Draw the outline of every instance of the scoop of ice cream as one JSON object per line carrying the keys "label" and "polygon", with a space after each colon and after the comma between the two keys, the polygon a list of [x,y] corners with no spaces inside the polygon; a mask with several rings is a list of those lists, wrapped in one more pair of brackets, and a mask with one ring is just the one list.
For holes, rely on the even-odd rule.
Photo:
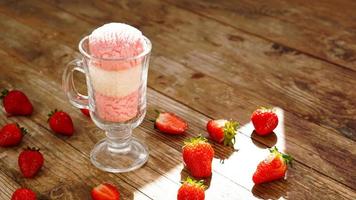
{"label": "scoop of ice cream", "polygon": [[111,59],[117,59],[133,57],[139,55],[144,50],[143,43],[143,37],[142,32],[137,29],[129,25],[122,23],[108,23],[94,30],[89,37],[89,48],[91,55],[98,58]]}
{"label": "scoop of ice cream", "polygon": [[141,54],[147,46],[141,32],[137,29],[126,24],[118,23],[108,23],[94,30],[89,37],[89,49],[90,53],[94,58],[89,60],[88,64],[95,101],[97,113],[101,119],[112,122],[121,122],[129,120],[135,117],[139,111],[140,93],[140,87],[143,83],[142,74],[143,66],[145,57],[131,58]]}

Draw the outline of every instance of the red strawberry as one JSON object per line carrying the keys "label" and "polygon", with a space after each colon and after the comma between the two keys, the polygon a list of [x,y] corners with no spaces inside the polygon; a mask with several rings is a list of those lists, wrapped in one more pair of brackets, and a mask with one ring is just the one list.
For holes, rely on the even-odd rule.
{"label": "red strawberry", "polygon": [[238,122],[225,120],[224,119],[221,119],[217,120],[210,120],[207,124],[207,130],[211,139],[219,143],[222,143],[227,146],[233,146],[235,142],[235,137],[237,129],[239,125]]}
{"label": "red strawberry", "polygon": [[275,147],[270,149],[270,155],[263,161],[259,163],[255,172],[253,176],[253,181],[256,185],[257,184],[268,182],[275,180],[281,179],[285,177],[286,172],[288,168],[287,164],[291,164],[292,158],[290,155],[284,154],[279,152],[277,148],[278,147]]}
{"label": "red strawberry", "polygon": [[90,113],[88,109],[80,109],[82,113],[88,117],[90,117]]}
{"label": "red strawberry", "polygon": [[19,188],[21,189],[17,189],[13,194],[11,198],[11,200],[35,200],[37,199],[36,194],[36,193],[29,189],[23,188]]}
{"label": "red strawberry", "polygon": [[198,137],[192,138],[188,141],[187,141],[183,147],[183,157],[184,163],[189,171],[190,171],[191,175],[197,178],[205,178],[211,176],[212,170],[212,160],[214,156],[214,150],[210,144],[208,143],[206,139],[200,136]]}
{"label": "red strawberry", "polygon": [[203,185],[203,181],[197,181],[188,177],[187,179],[182,185],[178,191],[177,200],[204,200],[205,198],[205,186]]}
{"label": "red strawberry", "polygon": [[48,121],[51,128],[54,132],[63,135],[68,136],[72,136],[74,131],[73,123],[71,117],[66,113],[62,111],[60,111],[54,110],[48,115],[49,117]]}
{"label": "red strawberry", "polygon": [[21,142],[23,135],[27,133],[27,130],[24,128],[15,123],[10,123],[12,124],[6,124],[0,131],[0,146],[3,147],[9,147],[18,145]]}
{"label": "red strawberry", "polygon": [[162,132],[164,133],[173,134],[181,134],[185,132],[188,128],[188,124],[181,118],[172,113],[166,112],[159,113],[158,116],[155,121],[155,128],[156,128]]}
{"label": "red strawberry", "polygon": [[251,115],[251,120],[254,126],[256,133],[263,136],[264,135],[268,135],[268,134],[273,132],[273,130],[277,127],[278,123],[278,118],[274,111],[272,109],[260,108],[253,112],[252,117]]}
{"label": "red strawberry", "polygon": [[39,171],[43,165],[44,161],[43,155],[39,152],[39,149],[33,148],[28,148],[23,151],[20,154],[18,158],[18,164],[20,169],[22,173],[25,178],[33,178]]}
{"label": "red strawberry", "polygon": [[108,183],[104,183],[92,189],[91,195],[93,200],[119,200],[120,198],[120,194],[117,188],[114,186]]}
{"label": "red strawberry", "polygon": [[33,111],[33,107],[27,96],[22,92],[18,90],[15,90],[9,91],[6,89],[4,89],[0,97],[1,98],[3,99],[3,104],[6,112],[10,115],[16,116],[19,115],[31,115]]}

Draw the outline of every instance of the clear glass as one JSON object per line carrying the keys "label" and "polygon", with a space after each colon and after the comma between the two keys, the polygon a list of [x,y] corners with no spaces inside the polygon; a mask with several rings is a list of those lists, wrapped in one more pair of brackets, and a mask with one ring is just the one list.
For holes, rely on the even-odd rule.
{"label": "clear glass", "polygon": [[[142,121],[146,112],[146,99],[147,77],[150,53],[152,46],[150,41],[144,36],[144,51],[140,54],[134,57],[115,59],[105,59],[93,57],[90,53],[88,43],[88,36],[83,38],[79,44],[79,50],[82,55],[82,59],[77,59],[69,63],[63,75],[63,87],[70,102],[77,108],[86,108],[90,110],[91,117],[95,124],[106,132],[106,138],[98,142],[95,146],[90,155],[91,162],[97,167],[102,170],[115,173],[131,171],[137,169],[147,162],[149,153],[147,147],[136,139],[132,137],[132,129],[136,128]],[[88,91],[88,97],[77,92],[73,82],[73,71],[79,71],[85,74]]]}

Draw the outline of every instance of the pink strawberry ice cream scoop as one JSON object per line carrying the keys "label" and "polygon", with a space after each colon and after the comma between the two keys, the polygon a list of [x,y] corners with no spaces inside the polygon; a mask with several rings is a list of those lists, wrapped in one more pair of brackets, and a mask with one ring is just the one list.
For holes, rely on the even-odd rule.
{"label": "pink strawberry ice cream scoop", "polygon": [[107,121],[114,122],[123,122],[132,119],[137,115],[139,107],[140,90],[142,69],[142,58],[134,58],[144,52],[144,42],[142,33],[137,29],[126,24],[118,23],[108,23],[94,30],[89,37],[89,49],[91,56],[93,56],[89,64],[89,72],[94,92],[95,106],[99,117]]}

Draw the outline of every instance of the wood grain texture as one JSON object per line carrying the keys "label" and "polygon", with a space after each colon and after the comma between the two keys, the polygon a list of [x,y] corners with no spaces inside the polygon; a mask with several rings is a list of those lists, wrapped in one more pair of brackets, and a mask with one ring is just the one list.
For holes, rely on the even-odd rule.
{"label": "wood grain texture", "polygon": [[[0,199],[10,199],[12,195],[12,194],[19,186],[17,183],[8,176],[7,176],[5,171],[4,173],[1,169],[0,174]],[[0,156],[2,158],[6,156],[3,152]]]}
{"label": "wood grain texture", "polygon": [[339,1],[328,0],[316,1],[299,0],[291,2],[286,0],[281,1],[277,0],[264,1],[260,0],[256,1],[249,1],[245,0],[239,1],[196,1],[192,2],[187,0],[179,1],[168,0],[171,3],[221,22],[227,25],[249,33],[287,46],[286,49],[302,51],[314,57],[349,68],[356,71],[356,46],[354,42],[356,39],[356,18],[354,12],[356,6],[355,2],[347,0]]}
{"label": "wood grain texture", "polygon": [[[295,198],[300,197],[307,198],[311,195],[314,198],[318,198],[320,193],[314,191],[324,191],[326,186],[328,192],[324,194],[329,199],[352,199],[352,192],[344,189],[341,185],[319,176],[306,168],[302,165],[297,164],[291,169],[288,181],[272,183],[267,186],[268,190],[261,187],[253,187],[250,176],[259,160],[266,156],[266,146],[263,145],[259,151],[249,138],[241,134],[238,138],[236,148],[241,149],[236,153],[231,155],[225,164],[221,164],[218,159],[214,160],[214,165],[217,169],[210,183],[210,187],[215,189],[208,190],[206,195],[210,195],[211,199],[234,199],[234,197],[241,199],[251,199],[252,197],[230,184],[224,185],[229,182],[226,178],[219,176],[229,171],[229,178],[234,179],[235,183],[242,184],[246,187],[250,188],[254,195],[265,198],[275,198],[284,197]],[[166,141],[170,144],[171,137],[163,135],[152,130],[152,124],[148,120],[143,123],[144,132],[150,134],[155,134],[158,138],[149,138],[140,135],[138,130],[134,132],[139,138],[149,145],[152,155],[150,162],[155,162],[155,166],[161,166],[159,169],[163,176],[167,176],[175,181],[179,182],[181,178],[181,164],[179,152],[183,138],[173,138],[173,146],[179,151],[170,150],[169,146],[158,143],[160,137],[164,137],[162,141]],[[169,109],[179,114],[191,122],[191,129],[188,134],[196,135],[196,132],[202,132],[203,126],[208,119],[173,101],[163,98],[158,95],[153,95],[154,99],[148,102],[155,102],[155,104],[148,104],[153,108],[157,108],[159,104],[161,109]],[[73,170],[77,171],[75,167],[80,167],[79,171],[83,169],[83,162],[76,164],[71,164],[65,167],[52,164],[47,164],[45,169],[48,174],[42,174],[37,183],[29,182],[24,182],[29,186],[47,189],[48,185],[56,185],[54,178],[59,176],[50,173],[51,169],[61,175],[59,179],[74,178],[74,175],[67,175],[67,170]],[[51,194],[55,192],[59,197],[68,196],[74,199],[79,199],[84,197],[90,189],[90,186],[82,186],[83,174],[79,173],[77,178],[81,180],[77,187],[69,191],[66,186],[62,186],[50,188],[47,197],[45,194],[44,198],[52,198]],[[83,129],[76,127],[77,135],[65,141],[71,145],[76,149],[80,147],[80,151],[90,150],[89,144],[92,142],[85,139],[85,135],[100,134],[100,131],[87,131],[95,128],[94,124],[87,124]],[[45,150],[45,155],[55,151],[60,156],[65,148],[57,142],[54,141],[58,147],[55,149],[51,146],[44,147],[39,144],[33,143]],[[168,196],[158,193],[150,195],[150,191],[154,192],[158,189],[150,184],[149,187],[144,186],[143,191],[147,192],[153,199],[161,199]],[[79,124],[76,120],[87,120],[78,112],[72,112],[74,123]],[[216,145],[218,156],[227,156],[229,151]],[[0,63],[4,66],[12,65],[17,66],[14,70],[23,69],[20,63]],[[163,184],[166,190],[169,189],[166,182],[160,178],[153,182],[158,185]],[[38,97],[45,91],[39,87],[31,84],[26,87],[38,88],[38,94],[32,94]],[[64,162],[58,157],[45,159],[58,163],[58,160],[66,165],[74,161]],[[300,188],[296,183],[303,184],[313,182],[314,184],[309,185],[309,192],[304,188]],[[31,138],[26,138],[26,145],[33,145],[30,141],[35,140],[36,135],[32,135]],[[171,159],[175,160],[173,164],[176,168],[167,172],[161,172],[171,167]],[[154,150],[157,145],[161,146],[159,155],[155,154]],[[32,128],[36,125],[27,124],[20,119],[19,123]],[[221,187],[224,192],[222,196],[214,191]],[[11,169],[16,168],[16,162],[4,168]],[[11,163],[11,159],[16,155],[9,155],[9,159],[3,161],[7,163]],[[161,157],[162,154],[167,155],[172,158],[167,160]],[[138,177],[134,177],[135,184],[141,184]],[[256,159],[249,161],[248,157],[251,156],[251,151]],[[153,117],[154,110],[149,110],[149,117]],[[121,180],[114,181],[126,188]],[[83,171],[87,172],[94,170],[86,165],[89,168]],[[101,180],[112,180],[107,177],[102,177]],[[99,175],[87,177],[91,180]],[[130,197],[130,193],[124,193],[125,197]],[[29,130],[35,134],[41,131]],[[145,178],[147,179],[147,170],[143,175],[138,172],[141,176],[146,174]],[[200,121],[199,125],[195,125],[196,120]],[[48,182],[48,177],[51,177],[52,182]],[[19,177],[18,173],[14,169],[14,173]],[[77,190],[83,191],[78,195]],[[84,179],[86,184],[90,180]],[[74,143],[81,142],[80,146]],[[46,144],[51,145],[51,140]],[[39,190],[42,194],[46,191]],[[186,172],[183,172],[183,176],[186,176]],[[234,192],[239,191],[237,196]],[[46,120],[41,119],[40,123]],[[28,68],[28,72],[33,71]],[[45,134],[53,135],[49,132]],[[60,186],[64,183],[60,181]],[[330,184],[334,188],[328,187]],[[48,92],[57,92],[49,90]],[[239,163],[245,163],[241,166]],[[40,105],[42,106],[47,107],[47,105]],[[43,182],[47,183],[42,186]],[[33,74],[33,78],[37,78]],[[23,84],[18,80],[19,84]],[[58,138],[61,140],[66,138]],[[22,88],[27,91],[27,88]],[[74,182],[70,181],[71,185]]]}
{"label": "wood grain texture", "polygon": [[[271,104],[276,101],[284,103],[285,98],[280,99],[276,98],[271,99],[262,97],[246,90],[241,91],[232,87],[227,84],[218,82],[208,76],[204,76],[197,79],[192,79],[195,75],[200,73],[193,70],[187,69],[180,64],[165,58],[159,56],[153,59],[153,64],[150,72],[149,85],[156,89],[164,92],[165,94],[177,99],[213,117],[222,117],[228,113],[232,117],[244,122],[248,121],[248,115],[241,116],[241,111],[244,113],[249,113],[258,105]],[[335,179],[345,182],[350,186],[354,187],[353,163],[355,162],[354,157],[355,151],[353,147],[354,142],[335,135],[326,129],[309,123],[304,120],[299,121],[298,116],[291,114],[290,121],[293,125],[291,128],[287,127],[286,136],[280,134],[290,142],[292,153],[313,168],[319,170]],[[69,22],[63,22],[58,19],[54,22],[55,16],[49,13],[55,13],[55,10],[49,6],[41,10],[48,12],[48,16],[46,21],[37,21],[45,14],[30,5],[25,3],[22,7],[27,9],[20,13],[27,14],[26,10],[30,10],[33,14],[37,13],[38,19],[33,16],[25,23],[30,23],[34,26],[41,24],[42,31],[50,35],[55,34],[59,29],[52,30],[51,24],[55,24],[60,27],[70,23],[74,24],[79,22],[70,22],[69,17],[66,18]],[[167,51],[168,53],[163,56],[176,55],[182,55],[178,48],[174,48],[179,53],[165,49],[156,54],[160,55]],[[329,146],[337,146],[332,150],[338,152],[333,158],[328,157],[331,151],[324,151]],[[298,108],[299,102],[291,107],[296,107],[295,111],[309,111],[309,107],[305,108]],[[249,102],[245,102],[245,100],[235,96],[236,92],[246,98],[254,98]],[[237,107],[242,110],[231,111],[226,105]],[[167,43],[163,36],[159,38],[155,44],[158,45],[163,41]],[[353,159],[346,163],[339,163],[346,157],[350,157]],[[249,90],[265,85],[263,84],[258,85],[258,80]],[[299,93],[296,93],[286,102],[292,102]],[[296,130],[302,130],[306,132],[302,135],[296,135]],[[204,63],[201,59],[197,61],[190,60],[193,64]],[[256,139],[263,142],[271,147],[273,143],[265,142],[260,138]],[[274,83],[271,88],[285,84],[283,83]],[[302,70],[294,71],[302,76],[305,74]],[[51,47],[44,47],[48,53],[52,52]],[[190,42],[183,43],[182,49],[187,49],[186,45]],[[204,103],[207,98],[211,98],[210,104]],[[288,103],[282,106],[288,111]],[[53,65],[59,65],[54,58]],[[325,140],[325,133],[331,140]],[[324,168],[318,169],[321,162]],[[279,73],[275,69],[272,75]],[[230,76],[226,74],[221,74],[222,77]],[[72,32],[81,30],[73,28]],[[310,116],[317,116],[313,112]],[[175,78],[178,72],[179,79]],[[294,88],[287,87],[286,89],[290,90]],[[309,121],[316,122],[307,118],[305,119]],[[148,4],[152,6],[161,4]],[[41,51],[33,49],[32,52]],[[179,38],[175,39],[175,41],[182,40]],[[237,78],[240,73],[235,73]],[[163,45],[156,48],[164,48]],[[313,93],[307,96],[313,97]],[[91,25],[87,25],[89,30]],[[189,29],[194,29],[190,25]],[[224,67],[221,63],[219,67]],[[349,81],[354,81],[350,77]],[[177,11],[175,8],[175,12],[178,16]],[[346,146],[347,151],[343,150]],[[49,32],[45,31],[47,27]],[[259,91],[263,92],[264,88]],[[247,135],[251,135],[250,131]],[[303,147],[302,151],[299,147]],[[27,46],[34,46],[30,44]],[[19,49],[20,52],[24,50]]]}
{"label": "wood grain texture", "polygon": [[[225,37],[233,29],[203,17],[159,1],[148,1],[144,3],[133,1],[124,1],[119,4],[92,1],[86,5],[79,1],[67,1],[44,3],[40,1],[1,1],[0,9],[0,28],[8,31],[0,32],[1,57],[7,58],[0,62],[1,76],[0,87],[14,87],[29,91],[29,95],[40,109],[31,119],[19,119],[32,128],[34,132],[44,132],[26,142],[42,146],[50,155],[50,165],[46,167],[47,179],[40,179],[52,186],[46,186],[36,181],[31,182],[20,180],[15,170],[8,176],[20,183],[32,186],[46,198],[52,198],[50,194],[57,191],[58,199],[65,199],[63,193],[74,199],[86,198],[92,186],[106,180],[118,183],[126,199],[174,199],[181,179],[189,174],[182,167],[180,151],[184,138],[203,133],[206,121],[211,118],[227,117],[237,119],[244,125],[240,130],[236,147],[240,151],[234,152],[229,149],[214,144],[218,157],[214,161],[214,173],[207,191],[208,199],[250,199],[255,197],[277,199],[281,197],[293,199],[323,198],[330,199],[354,199],[356,195],[354,191],[355,151],[352,128],[346,129],[352,135],[347,137],[336,128],[346,123],[342,120],[354,121],[355,111],[352,99],[356,95],[351,91],[338,88],[351,89],[355,81],[354,76],[338,66],[323,62],[303,54],[290,54],[287,50],[272,43],[241,32]],[[77,41],[95,27],[105,22],[120,20],[139,26],[153,40],[154,52],[149,72],[148,115],[140,128],[134,131],[135,136],[149,145],[151,157],[145,167],[132,173],[116,175],[107,174],[94,169],[87,160],[88,154],[92,147],[103,135],[93,124],[67,103],[61,91],[60,78],[64,65],[74,57]],[[286,181],[276,182],[253,188],[251,175],[258,161],[266,157],[266,147],[276,144],[296,158],[295,168],[291,169]],[[281,124],[272,137],[262,138],[253,134],[248,114],[258,105],[280,105]],[[185,137],[170,137],[154,131],[148,119],[154,118],[153,108],[174,111],[189,121],[190,129]],[[46,112],[55,107],[66,110],[73,116],[78,134],[69,139],[53,136],[45,125]],[[335,105],[330,101],[320,101],[328,97],[328,91],[335,90],[343,95],[340,101],[345,101],[345,107],[351,110],[345,111],[333,107],[315,116],[325,114],[327,119],[321,124],[321,119],[311,119],[322,107]],[[16,168],[13,159],[20,149],[5,151],[12,157],[1,162],[6,170]],[[79,156],[80,160],[67,167],[54,165],[55,161],[68,156],[66,163]],[[59,179],[76,186],[72,189],[67,185],[54,187]],[[234,60],[233,48],[240,48],[241,54]],[[313,90],[305,88],[312,83],[313,77],[317,77]],[[143,8],[156,15],[140,15]],[[337,84],[328,81],[328,77],[335,75]],[[265,79],[271,86],[259,83],[258,78]],[[50,144],[38,139],[50,136]],[[227,159],[224,165],[218,163],[221,158]],[[59,146],[52,150],[50,145],[58,143]],[[252,70],[241,70],[235,66],[241,66]],[[83,170],[90,170],[89,175],[78,171]],[[271,96],[267,95],[266,89],[272,90]],[[172,41],[176,41],[174,46],[167,48]],[[221,37],[214,29],[222,31]],[[328,120],[335,122],[328,126]],[[61,168],[59,175],[54,173]],[[2,124],[9,119],[3,118]],[[287,63],[291,64],[287,67],[283,67]],[[319,69],[318,74],[312,72]],[[221,195],[215,191],[223,191]],[[300,63],[299,59],[307,60]],[[208,26],[207,30],[200,29]],[[275,65],[279,68],[268,67]],[[67,155],[72,151],[74,155]]]}

